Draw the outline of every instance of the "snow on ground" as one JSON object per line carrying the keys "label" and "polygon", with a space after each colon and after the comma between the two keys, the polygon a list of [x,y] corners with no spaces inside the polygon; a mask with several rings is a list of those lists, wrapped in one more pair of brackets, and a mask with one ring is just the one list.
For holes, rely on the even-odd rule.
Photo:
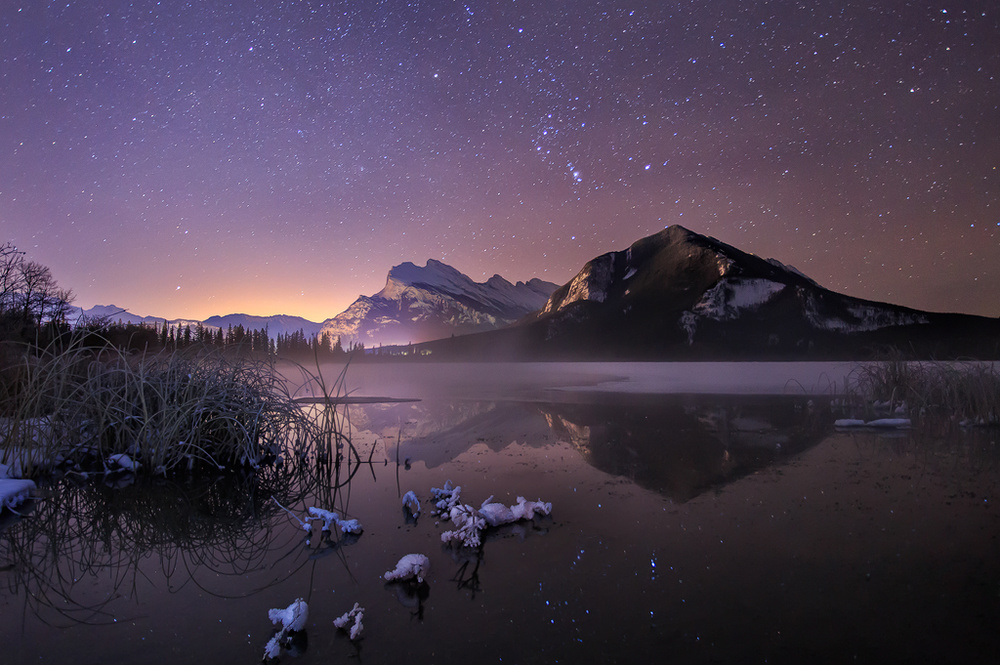
{"label": "snow on ground", "polygon": [[835,421],[834,426],[838,428],[857,428],[861,427],[887,429],[905,429],[910,428],[912,424],[910,419],[904,418],[882,418],[877,420],[866,421],[858,419],[839,419]]}
{"label": "snow on ground", "polygon": [[27,479],[16,479],[4,478],[0,480],[0,510],[7,509],[13,509],[29,498],[35,487],[35,483]]}

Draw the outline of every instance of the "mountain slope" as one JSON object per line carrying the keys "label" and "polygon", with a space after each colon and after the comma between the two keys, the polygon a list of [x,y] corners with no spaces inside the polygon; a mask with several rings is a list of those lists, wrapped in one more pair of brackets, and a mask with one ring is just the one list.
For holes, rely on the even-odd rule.
{"label": "mountain slope", "polygon": [[433,354],[484,355],[542,358],[617,358],[640,359],[687,358],[794,358],[865,357],[889,346],[921,356],[995,355],[1000,341],[1000,321],[967,315],[928,313],[894,305],[862,300],[829,291],[793,268],[749,254],[717,240],[675,225],[638,241],[625,250],[606,253],[588,262],[572,280],[558,288],[535,315],[506,330],[428,347]]}
{"label": "mountain slope", "polygon": [[345,311],[323,323],[322,330],[335,338],[340,337],[344,346],[360,342],[367,346],[408,344],[457,335],[494,329],[511,323],[536,310],[544,304],[557,285],[535,279],[514,284],[497,275],[480,284],[452,267],[439,261],[429,260],[423,268],[406,262],[389,270],[385,287],[373,296],[361,296]]}

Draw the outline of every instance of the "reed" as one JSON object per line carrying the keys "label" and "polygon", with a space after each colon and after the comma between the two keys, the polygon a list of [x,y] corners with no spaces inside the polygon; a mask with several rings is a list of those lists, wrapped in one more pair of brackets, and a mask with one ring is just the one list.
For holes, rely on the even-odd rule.
{"label": "reed", "polygon": [[[218,476],[173,480],[151,477],[134,479],[135,483],[113,488],[103,483],[64,477],[44,486],[47,499],[33,503],[29,519],[22,519],[1,530],[0,559],[8,573],[0,581],[0,597],[23,597],[24,608],[53,626],[69,626],[79,623],[113,623],[124,602],[135,597],[137,584],[158,584],[161,577],[164,588],[181,587],[193,581],[209,593],[220,595],[235,590],[241,596],[251,592],[234,582],[267,568],[268,558],[295,545],[300,533],[274,529],[278,512],[270,496],[279,496],[285,502],[302,501],[303,494],[290,474],[275,473],[274,468],[261,472],[239,472]],[[95,583],[107,587],[107,593],[93,594]],[[284,581],[285,574],[267,582],[274,585]]]}
{"label": "reed", "polygon": [[882,361],[857,366],[847,380],[847,392],[856,408],[904,412],[912,418],[922,418],[939,422],[946,421],[969,426],[1000,426],[1000,371],[994,363],[975,361],[933,362],[905,361],[897,357]]}
{"label": "reed", "polygon": [[270,360],[217,351],[129,354],[106,345],[96,347],[75,342],[55,344],[35,354],[22,353],[15,363],[0,370],[4,378],[0,395],[0,461],[28,477],[41,469],[68,463],[86,466],[96,460],[107,467],[120,454],[149,472],[164,473],[177,468],[255,466],[282,455],[289,446],[302,445],[313,426],[292,400],[285,381]]}

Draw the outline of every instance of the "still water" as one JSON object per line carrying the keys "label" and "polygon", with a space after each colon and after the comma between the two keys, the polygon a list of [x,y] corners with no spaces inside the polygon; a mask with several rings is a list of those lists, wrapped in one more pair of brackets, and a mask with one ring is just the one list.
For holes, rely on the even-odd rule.
{"label": "still water", "polygon": [[[385,382],[390,366],[352,368],[355,394],[420,398],[417,402],[349,406],[352,445],[339,470],[305,461],[311,480],[291,482],[284,476],[100,483],[66,480],[48,487],[29,515],[0,527],[0,663],[258,663],[273,630],[266,612],[303,597],[310,605],[307,628],[281,662],[543,663],[670,662],[992,662],[1000,645],[1000,517],[995,506],[1000,477],[995,432],[956,432],[951,436],[835,432],[821,367],[788,383],[769,368],[770,388],[713,392],[649,389],[653,369],[533,366],[519,376],[496,369],[473,382],[464,368],[455,384],[438,368]],[[478,551],[442,546],[440,535],[451,525],[431,515],[430,489],[449,480],[462,487],[462,501],[477,506],[490,496],[510,505],[520,496],[552,502],[552,514],[492,530]],[[307,537],[273,497],[300,518],[309,506],[333,509],[364,524],[361,536]],[[425,553],[432,565],[424,587],[384,583],[381,575],[408,553]],[[332,622],[357,602],[365,608],[363,640],[352,642]],[[410,520],[399,502],[408,489],[417,493],[425,512]]]}

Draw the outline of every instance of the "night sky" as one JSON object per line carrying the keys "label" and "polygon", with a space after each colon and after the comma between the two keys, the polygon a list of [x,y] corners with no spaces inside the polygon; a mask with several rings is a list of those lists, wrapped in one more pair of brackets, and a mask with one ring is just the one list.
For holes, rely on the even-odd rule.
{"label": "night sky", "polygon": [[201,318],[226,313],[295,314],[318,321],[336,315],[358,296],[378,292],[391,265],[439,258],[481,282],[496,272],[511,280],[568,281],[585,261],[676,223],[759,255],[793,265],[829,288],[856,296],[933,310],[1000,316],[1000,8],[995,1],[937,2],[704,0],[700,2],[498,1],[174,2],[0,0],[0,242],[11,240],[76,294],[80,307],[112,303],[143,315]]}

